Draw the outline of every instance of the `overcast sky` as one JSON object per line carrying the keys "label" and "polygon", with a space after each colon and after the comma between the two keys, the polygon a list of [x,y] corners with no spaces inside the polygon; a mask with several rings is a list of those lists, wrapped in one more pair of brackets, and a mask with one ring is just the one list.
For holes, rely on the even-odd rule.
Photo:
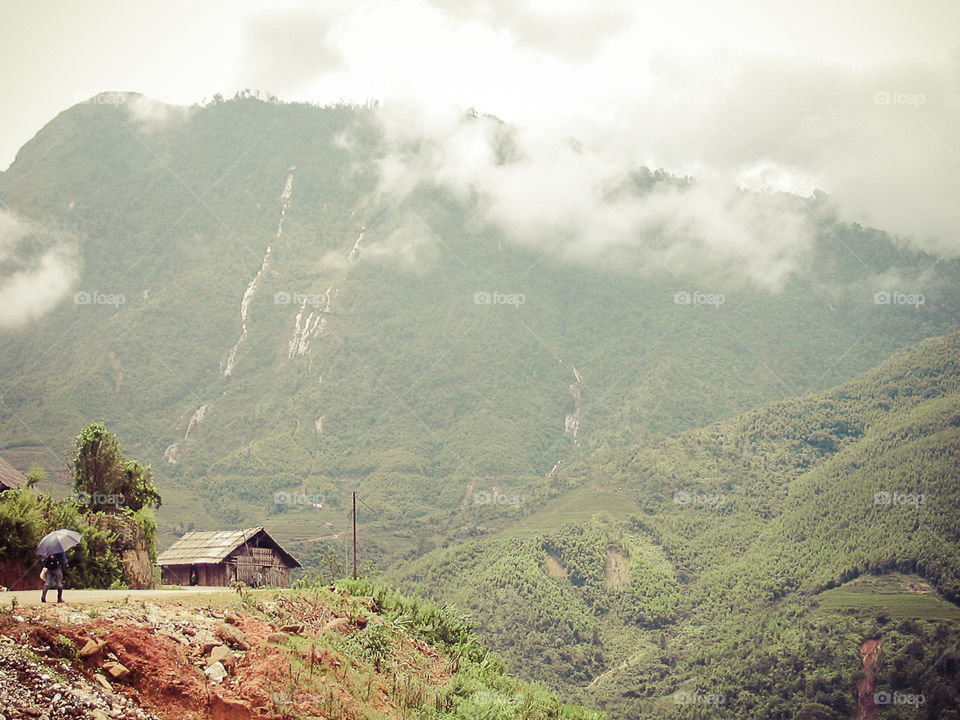
{"label": "overcast sky", "polygon": [[239,0],[140,2],[128,0],[0,0],[0,81],[4,91],[0,130],[0,167],[7,167],[21,146],[60,111],[101,91],[134,90],[170,103],[191,104],[219,92],[228,97],[241,88],[268,90],[287,100],[330,101],[380,99],[407,108],[404,123],[444,137],[448,108],[472,106],[517,125],[553,164],[557,149],[547,139],[575,137],[594,152],[594,170],[602,180],[605,162],[618,158],[754,189],[785,189],[805,195],[819,187],[835,196],[849,218],[910,235],[921,245],[956,255],[957,199],[960,191],[960,3],[955,0],[772,0],[690,1],[484,0],[468,4],[441,0],[274,2]]}

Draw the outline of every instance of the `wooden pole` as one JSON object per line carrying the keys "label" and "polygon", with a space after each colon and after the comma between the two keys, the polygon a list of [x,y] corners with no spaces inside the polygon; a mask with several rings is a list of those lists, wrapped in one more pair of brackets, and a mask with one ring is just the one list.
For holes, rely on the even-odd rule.
{"label": "wooden pole", "polygon": [[357,580],[357,528],[356,493],[354,490],[353,495],[353,579]]}

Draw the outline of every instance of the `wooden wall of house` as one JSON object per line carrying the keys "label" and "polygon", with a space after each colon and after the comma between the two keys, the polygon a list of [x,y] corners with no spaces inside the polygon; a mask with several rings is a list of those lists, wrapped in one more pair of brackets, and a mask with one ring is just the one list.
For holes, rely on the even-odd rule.
{"label": "wooden wall of house", "polygon": [[252,587],[267,585],[283,587],[289,586],[291,577],[291,568],[286,565],[278,552],[273,547],[252,547],[248,544],[238,548],[227,558],[227,562],[236,568],[236,579]]}
{"label": "wooden wall of house", "polygon": [[[229,586],[231,581],[227,578],[231,577],[230,569],[221,563],[216,565],[208,564],[197,564],[198,580],[198,585],[205,586]],[[162,583],[167,584],[189,586],[191,565],[169,565],[162,568]]]}

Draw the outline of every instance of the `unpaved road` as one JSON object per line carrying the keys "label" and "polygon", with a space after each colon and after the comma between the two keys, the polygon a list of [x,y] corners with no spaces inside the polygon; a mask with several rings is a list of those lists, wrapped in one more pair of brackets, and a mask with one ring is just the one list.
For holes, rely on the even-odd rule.
{"label": "unpaved road", "polygon": [[[133,590],[79,590],[65,589],[63,594],[64,604],[72,605],[110,601],[110,600],[121,601],[126,598],[133,600],[149,599],[156,600],[172,600],[185,596],[203,594],[232,592],[229,588],[219,587],[198,586],[184,589]],[[0,607],[9,608],[14,597],[19,607],[39,605],[41,600],[41,590],[16,591],[0,592]],[[57,599],[56,590],[52,589],[47,594],[48,603]]]}

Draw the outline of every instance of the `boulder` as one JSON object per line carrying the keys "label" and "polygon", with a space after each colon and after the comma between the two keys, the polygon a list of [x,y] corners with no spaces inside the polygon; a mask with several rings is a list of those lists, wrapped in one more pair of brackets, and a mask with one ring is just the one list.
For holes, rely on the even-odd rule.
{"label": "boulder", "polygon": [[118,662],[108,662],[103,664],[103,669],[115,680],[123,680],[130,676],[130,670]]}
{"label": "boulder", "polygon": [[83,660],[92,664],[99,665],[103,659],[103,655],[106,644],[104,641],[90,639],[83,647],[80,651],[80,655]]}
{"label": "boulder", "polygon": [[218,661],[206,668],[205,673],[212,684],[220,684],[228,675],[227,671],[222,663]]}
{"label": "boulder", "polygon": [[267,635],[267,642],[271,643],[284,644],[288,640],[288,635],[282,632],[277,632]]}
{"label": "boulder", "polygon": [[109,693],[112,693],[113,689],[110,684],[102,674],[96,673],[93,677],[96,682],[101,688]]}
{"label": "boulder", "polygon": [[351,622],[349,618],[342,617],[340,618],[335,618],[327,622],[321,629],[321,633],[326,633],[332,631],[347,632],[349,630]]}
{"label": "boulder", "polygon": [[221,645],[212,649],[208,663],[208,667],[216,662],[220,662],[228,672],[232,674],[235,670],[237,659],[233,651],[225,646]]}
{"label": "boulder", "polygon": [[250,649],[250,647],[241,631],[237,628],[225,623],[221,623],[217,625],[216,636],[222,640],[223,642],[237,650],[246,651]]}

